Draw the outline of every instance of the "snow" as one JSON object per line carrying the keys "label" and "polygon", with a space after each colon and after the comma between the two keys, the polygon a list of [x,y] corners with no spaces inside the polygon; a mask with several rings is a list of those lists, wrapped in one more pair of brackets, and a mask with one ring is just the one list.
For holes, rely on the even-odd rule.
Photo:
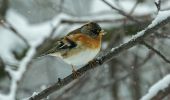
{"label": "snow", "polygon": [[31,95],[34,96],[35,96],[39,93],[35,92]]}
{"label": "snow", "polygon": [[[107,12],[111,11],[109,15],[112,15],[112,17],[117,17],[117,18],[121,16],[120,15],[115,13],[114,16],[113,16],[113,12],[114,10],[112,9],[101,0],[93,0],[93,5],[91,11],[91,13],[97,13],[107,11],[105,12],[109,11]],[[119,5],[122,7],[120,7],[115,3],[118,1],[114,0],[105,0],[108,2],[112,5],[117,8],[122,8],[120,9],[126,12],[130,12],[132,8],[133,8],[136,3],[134,1],[130,0],[124,0],[123,2],[119,2]],[[141,4],[138,4],[133,14],[137,15],[141,15],[153,13],[154,12],[154,8],[156,7],[148,5],[140,3]]]}
{"label": "snow", "polygon": [[167,11],[159,11],[158,15],[157,16],[148,27],[149,28],[150,28],[161,22],[163,20],[167,19],[170,15],[170,10],[165,10]]}
{"label": "snow", "polygon": [[33,58],[35,53],[36,53],[36,47],[43,41],[41,40],[42,41],[38,40],[36,41],[38,42],[33,44],[35,45],[31,45],[31,46],[25,57],[23,58],[19,64],[18,70],[14,70],[9,67],[6,67],[6,70],[9,74],[11,78],[11,83],[10,90],[9,94],[0,94],[0,99],[3,100],[15,100],[16,92],[17,94],[16,90],[17,92],[18,83],[22,78],[27,68],[29,63],[32,59]]}
{"label": "snow", "polygon": [[[139,37],[143,35],[144,35],[145,31],[152,28],[162,21],[168,18],[169,16],[170,18],[170,10],[166,10],[168,11],[160,11],[156,17],[152,22],[150,25],[147,25],[149,26],[144,29],[136,33],[137,34],[131,37],[133,38],[131,38],[124,43],[127,43],[132,40],[134,40]],[[113,48],[111,50],[112,53],[117,47]],[[122,45],[121,43],[120,47]]]}
{"label": "snow", "polygon": [[19,31],[19,33],[31,43],[31,42],[36,40],[39,39],[43,38],[48,37],[50,32],[51,32],[52,28],[57,26],[63,18],[66,19],[71,18],[67,15],[62,13],[58,15],[53,19],[50,21],[42,23],[32,25],[28,23],[28,20],[26,19],[21,15],[14,10],[10,9],[7,14],[7,19],[9,23],[13,25],[14,28],[18,31]]}
{"label": "snow", "polygon": [[160,0],[155,0],[155,3],[158,4],[159,4]]}
{"label": "snow", "polygon": [[156,17],[148,27],[147,27],[143,30],[139,32],[137,32],[137,34],[132,37],[132,39],[136,39],[138,37],[142,36],[145,32],[147,30],[152,28],[157,25],[157,24],[161,22],[169,17],[170,17],[170,10],[168,11],[169,10],[165,11],[160,11]]}
{"label": "snow", "polygon": [[[3,60],[7,60],[13,63],[15,63],[19,64],[18,70],[12,70],[10,66],[6,66],[6,70],[9,74],[11,76],[11,80],[10,91],[8,94],[0,94],[0,100],[14,100],[16,95],[16,92],[18,87],[18,83],[23,77],[23,76],[27,69],[29,63],[33,57],[36,52],[36,47],[40,44],[41,44],[44,38],[48,37],[53,27],[58,27],[55,33],[55,37],[61,34],[64,35],[67,33],[65,29],[69,26],[68,32],[70,29],[77,28],[77,26],[75,25],[71,25],[63,24],[61,26],[61,20],[66,19],[75,21],[92,20],[113,19],[120,18],[124,17],[118,14],[113,16],[113,13],[104,14],[101,16],[96,15],[79,18],[67,15],[68,14],[61,13],[59,14],[51,20],[49,21],[33,25],[29,23],[27,19],[12,9],[9,9],[7,13],[7,21],[25,38],[26,38],[31,46],[26,55],[20,62],[16,60],[11,52],[11,49],[15,48],[16,50],[16,45],[21,45],[20,49],[25,46],[24,45],[21,39],[20,39],[9,30],[2,27],[0,27],[0,34],[1,32],[0,39],[0,44],[1,42],[0,51],[0,56],[3,57]],[[144,33],[148,28],[152,28],[153,27],[161,21],[165,19],[169,16],[170,16],[170,11],[160,11],[155,19],[147,28],[137,33],[137,35],[136,35],[131,38],[134,39],[144,34]],[[106,5],[100,0],[94,0],[91,12],[92,14],[106,11],[113,11],[111,8]],[[141,14],[150,13],[154,10],[150,8],[141,4],[136,8],[134,14]],[[157,93],[151,91],[165,88],[168,84],[170,80],[164,78],[165,82],[168,82],[168,83],[159,82],[160,85],[155,85],[150,89],[149,93],[150,94]],[[129,12],[132,7],[133,7],[135,3],[134,2],[124,1],[125,2],[120,2],[120,4],[126,12]],[[116,4],[114,4],[113,0],[106,0],[110,3],[117,7]],[[61,79],[63,75],[63,73],[66,73],[64,77],[68,75],[67,71],[59,71],[62,72]],[[106,48],[107,44],[105,42],[102,48]],[[71,68],[67,67],[66,69],[67,69],[71,72]],[[115,48],[112,48],[111,51],[115,51]],[[33,95],[35,94],[36,96],[36,91]],[[143,99],[141,100],[145,100],[147,99]],[[61,68],[58,69],[61,70]],[[57,76],[59,76],[58,73]],[[161,86],[163,84],[162,88]],[[170,77],[169,75],[168,78]]]}
{"label": "snow", "polygon": [[155,84],[149,89],[148,93],[141,98],[141,100],[149,100],[153,97],[160,91],[162,91],[170,85],[170,75],[168,75],[166,76]]}
{"label": "snow", "polygon": [[[93,0],[92,3],[94,4],[91,4],[95,6],[92,6],[91,13],[96,13],[102,11],[106,11],[110,10],[110,7],[106,6],[108,5],[103,5],[103,4],[102,0]],[[100,6],[97,5],[102,5],[102,7]]]}

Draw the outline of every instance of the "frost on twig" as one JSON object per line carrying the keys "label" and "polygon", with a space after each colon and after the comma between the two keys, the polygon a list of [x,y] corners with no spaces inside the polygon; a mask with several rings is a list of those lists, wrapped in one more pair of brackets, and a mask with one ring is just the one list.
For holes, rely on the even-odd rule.
{"label": "frost on twig", "polygon": [[[136,45],[142,41],[143,41],[143,39],[150,35],[158,29],[160,28],[169,22],[170,22],[170,11],[161,11],[163,12],[159,12],[157,16],[148,27],[143,30],[139,32],[131,38],[128,42],[124,43],[119,46],[114,48],[109,52],[108,52],[104,55],[94,60],[95,64],[94,62],[93,68],[95,67],[99,67],[97,66],[107,62],[108,61],[109,61],[115,57],[116,56],[132,47]],[[37,94],[38,95],[32,96],[28,99],[30,100],[39,100],[45,98],[51,94],[52,93],[58,90],[64,86],[68,84],[72,81],[74,80],[73,76],[72,74],[68,76],[63,79],[60,80],[62,80],[62,85],[60,85],[61,83],[56,83],[50,86]],[[80,76],[84,74],[84,73],[92,68],[90,65],[91,64],[88,64],[78,70],[81,74]]]}

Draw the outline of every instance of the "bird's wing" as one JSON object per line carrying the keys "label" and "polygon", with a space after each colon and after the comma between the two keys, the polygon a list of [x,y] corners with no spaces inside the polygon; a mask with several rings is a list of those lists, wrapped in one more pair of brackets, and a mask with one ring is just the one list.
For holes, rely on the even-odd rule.
{"label": "bird's wing", "polygon": [[67,51],[71,49],[76,47],[77,45],[77,43],[73,41],[66,36],[67,37],[62,38],[59,40],[57,42],[51,49],[44,53],[46,54],[43,55],[51,54],[57,52],[62,52]]}

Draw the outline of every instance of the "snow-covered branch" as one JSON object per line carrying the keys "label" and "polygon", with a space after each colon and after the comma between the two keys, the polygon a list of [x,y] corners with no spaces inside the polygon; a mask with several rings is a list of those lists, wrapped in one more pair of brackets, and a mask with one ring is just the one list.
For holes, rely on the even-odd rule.
{"label": "snow-covered branch", "polygon": [[170,92],[170,75],[165,76],[163,79],[162,79],[156,83],[149,89],[148,93],[144,95],[141,99],[142,100],[161,100],[167,96]]}
{"label": "snow-covered branch", "polygon": [[26,70],[31,60],[34,56],[35,52],[36,54],[36,48],[38,44],[39,46],[39,43],[36,44],[36,42],[34,46],[33,44],[28,51],[26,55],[21,61],[19,64],[19,66],[17,70],[15,70],[11,69],[8,65],[8,68],[6,65],[6,70],[9,74],[11,78],[11,83],[10,90],[9,94],[0,94],[0,99],[3,100],[15,100],[16,95],[18,86],[18,84],[22,78],[24,73],[25,73]]}
{"label": "snow-covered branch", "polygon": [[[116,56],[125,51],[138,44],[142,41],[148,36],[150,35],[158,29],[165,25],[166,24],[170,22],[170,11],[160,11],[157,16],[148,27],[143,30],[139,32],[131,38],[128,42],[124,43],[117,47],[111,49],[111,51],[106,53],[104,56],[99,57],[95,59],[94,60],[93,66],[92,67],[90,63],[83,67],[78,70],[81,74],[80,76],[84,74],[87,71],[95,67],[99,67],[97,66],[100,65],[109,61],[115,57]],[[50,94],[56,91],[64,86],[68,84],[72,81],[74,80],[73,75],[74,74],[72,74],[62,79],[61,80],[61,81],[51,86],[40,92],[36,95],[33,96],[28,99],[31,100],[39,100],[46,97]]]}

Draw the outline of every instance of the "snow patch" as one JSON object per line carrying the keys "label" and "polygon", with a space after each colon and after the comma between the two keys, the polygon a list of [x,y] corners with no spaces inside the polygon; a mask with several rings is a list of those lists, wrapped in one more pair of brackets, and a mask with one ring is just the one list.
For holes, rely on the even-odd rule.
{"label": "snow patch", "polygon": [[140,100],[149,100],[153,97],[160,91],[164,90],[166,88],[170,85],[170,75],[168,75],[166,76],[155,84],[150,88],[147,94],[143,96]]}

